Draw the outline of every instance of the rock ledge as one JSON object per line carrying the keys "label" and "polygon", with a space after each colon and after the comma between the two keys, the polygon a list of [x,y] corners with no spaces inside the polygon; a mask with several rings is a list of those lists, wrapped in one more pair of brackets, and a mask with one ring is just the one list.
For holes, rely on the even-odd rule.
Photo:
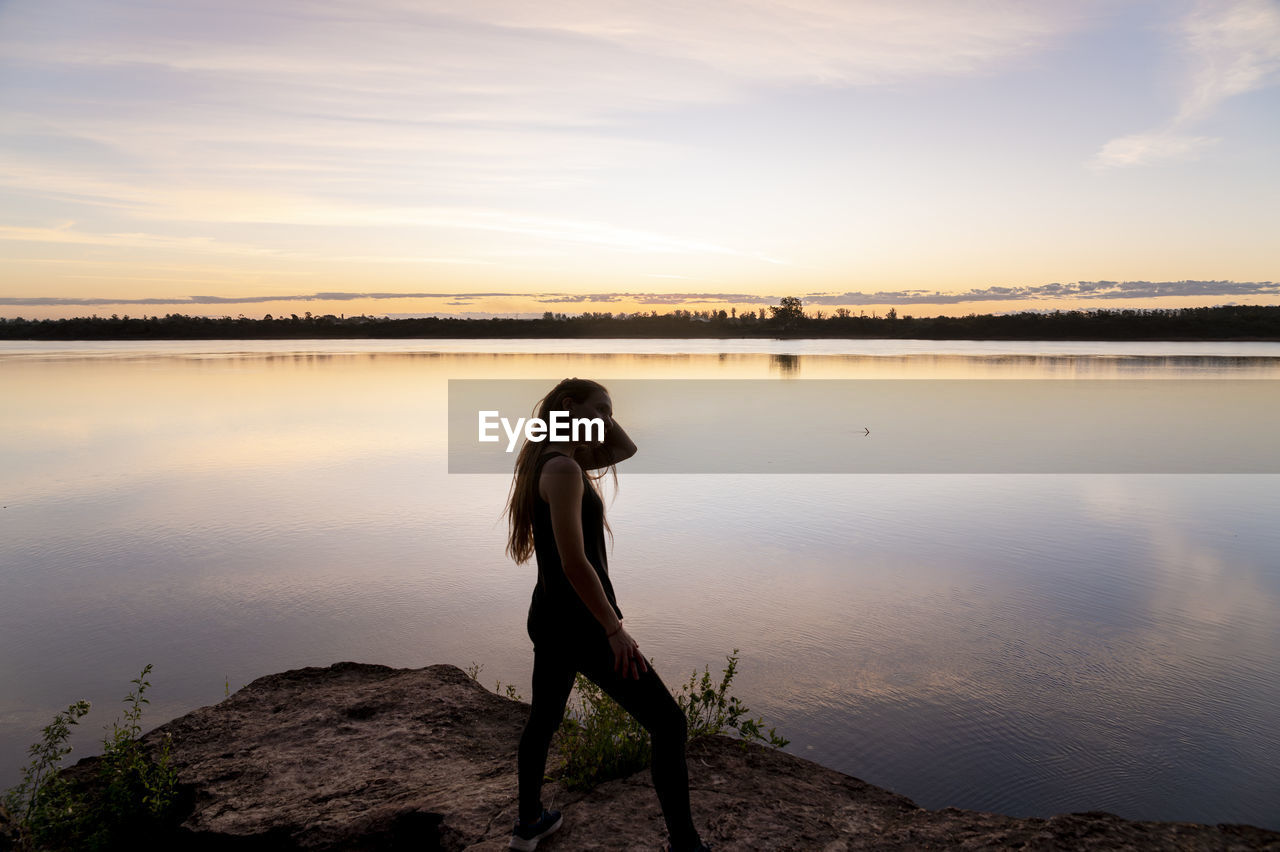
{"label": "rock ledge", "polygon": [[[446,664],[411,670],[342,661],[326,668],[306,668],[260,677],[218,704],[196,710],[150,731],[142,740],[153,747],[166,732],[174,737],[173,755],[184,797],[183,848],[202,850],[505,850],[515,812],[515,752],[529,706],[489,692],[458,668]],[[688,745],[694,820],[716,850],[923,850],[927,849],[1112,850],[1280,850],[1280,833],[1245,825],[1136,822],[1098,811],[1031,820],[957,809],[925,810],[906,798],[789,754],[713,736]],[[538,847],[547,850],[652,850],[664,848],[665,831],[647,771],[574,794],[551,782],[544,787],[544,802],[565,812],[564,828]],[[85,758],[68,772],[88,778],[97,758]]]}

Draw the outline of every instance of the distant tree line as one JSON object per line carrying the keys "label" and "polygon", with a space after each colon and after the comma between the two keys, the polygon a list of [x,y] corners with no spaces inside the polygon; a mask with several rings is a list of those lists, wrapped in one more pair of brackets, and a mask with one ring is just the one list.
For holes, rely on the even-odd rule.
{"label": "distant tree line", "polygon": [[785,297],[779,304],[754,311],[720,310],[621,313],[585,312],[575,315],[547,311],[540,319],[404,318],[294,314],[253,319],[243,316],[204,317],[170,313],[163,316],[96,316],[61,319],[0,318],[0,339],[42,339],[75,340],[370,338],[689,338],[782,337],[1055,340],[1280,340],[1280,306],[1230,306],[1168,309],[1108,309],[926,317],[900,316],[893,307],[884,315],[841,308],[806,312],[799,297]]}

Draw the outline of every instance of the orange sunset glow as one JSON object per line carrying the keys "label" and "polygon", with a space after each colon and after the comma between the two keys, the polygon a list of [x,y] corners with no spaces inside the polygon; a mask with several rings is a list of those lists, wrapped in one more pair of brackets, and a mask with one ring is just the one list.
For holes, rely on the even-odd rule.
{"label": "orange sunset glow", "polygon": [[681,9],[629,3],[400,3],[376,0],[354,6],[299,3],[13,0],[0,8],[0,316],[38,318],[116,314],[470,316],[723,309],[750,312],[798,295],[808,309],[932,315],[1064,309],[1280,304],[1280,156],[1280,6],[1270,0],[1154,3],[752,2],[696,3]]}

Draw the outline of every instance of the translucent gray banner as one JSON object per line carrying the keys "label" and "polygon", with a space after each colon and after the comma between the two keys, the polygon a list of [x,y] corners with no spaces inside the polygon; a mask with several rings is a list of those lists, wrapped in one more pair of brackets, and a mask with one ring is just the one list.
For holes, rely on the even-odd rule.
{"label": "translucent gray banner", "polygon": [[[1275,427],[1280,420],[1280,381],[1255,379],[925,380],[600,380],[610,391],[615,417],[639,449],[619,470],[642,473],[1280,473]],[[519,418],[532,418],[534,405],[558,380],[449,380],[448,464],[450,473],[511,473],[524,437]],[[482,411],[486,416],[493,442],[479,441]],[[508,429],[522,433],[513,444]]]}

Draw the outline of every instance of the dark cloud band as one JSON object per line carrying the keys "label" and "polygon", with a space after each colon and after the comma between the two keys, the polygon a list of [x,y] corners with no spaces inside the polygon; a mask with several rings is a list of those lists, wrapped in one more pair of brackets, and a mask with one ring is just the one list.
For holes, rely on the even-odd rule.
{"label": "dark cloud band", "polygon": [[1126,282],[1104,281],[1047,284],[1038,286],[977,288],[958,293],[919,290],[812,294],[804,298],[806,304],[850,305],[856,304],[951,304],[967,302],[1051,299],[1134,299],[1202,296],[1252,296],[1280,294],[1280,282],[1191,281],[1171,282],[1130,281]]}
{"label": "dark cloud band", "polygon": [[[779,303],[780,295],[699,292],[667,293],[608,292],[587,294],[488,292],[450,293],[433,292],[322,292],[314,293],[235,297],[204,295],[170,298],[0,297],[0,306],[176,306],[252,304],[274,302],[319,302],[406,299],[442,300],[451,305],[471,304],[483,298],[523,298],[550,305],[632,303],[669,306],[712,303],[769,305]],[[973,288],[959,293],[919,290],[803,294],[806,305],[876,305],[953,304],[975,302],[1062,299],[1140,299],[1201,296],[1240,297],[1280,295],[1280,282],[1184,281],[1169,282],[1127,281],[1101,281],[1047,284],[1034,286]]]}

